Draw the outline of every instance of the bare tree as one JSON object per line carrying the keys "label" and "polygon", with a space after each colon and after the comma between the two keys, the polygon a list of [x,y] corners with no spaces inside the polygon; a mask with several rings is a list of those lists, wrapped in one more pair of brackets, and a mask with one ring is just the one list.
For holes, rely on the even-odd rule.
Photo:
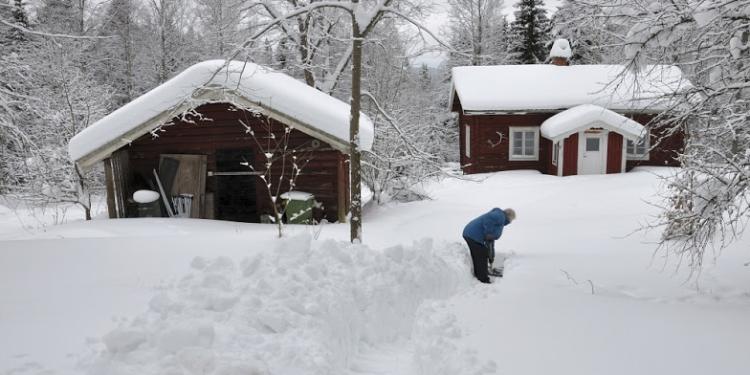
{"label": "bare tree", "polygon": [[[418,27],[438,40],[430,31],[423,28],[419,22],[403,12],[398,6],[400,3],[409,4],[405,1],[389,0],[373,0],[362,2],[358,0],[340,0],[338,1],[314,1],[302,4],[294,10],[278,16],[271,20],[243,43],[241,49],[232,54],[231,59],[235,58],[246,48],[253,46],[260,38],[271,30],[282,27],[283,23],[290,19],[328,9],[340,11],[349,16],[351,31],[350,37],[351,43],[351,53],[346,53],[339,61],[332,77],[337,77],[346,66],[351,66],[351,87],[350,146],[349,155],[350,159],[351,207],[350,237],[352,242],[361,242],[362,236],[361,161],[361,154],[359,132],[359,124],[361,105],[362,49],[364,42],[379,22],[386,18],[398,18],[406,21]],[[259,2],[254,6],[265,6],[264,2]]]}
{"label": "bare tree", "polygon": [[[285,124],[280,134],[275,130],[270,118],[266,117],[256,110],[247,108],[244,113],[252,113],[255,119],[245,118],[241,123],[254,140],[257,150],[264,150],[263,156],[264,160],[263,168],[259,171],[254,170],[253,161],[248,161],[248,168],[259,173],[257,177],[262,181],[273,218],[278,230],[278,236],[282,237],[284,224],[283,219],[287,211],[287,206],[281,205],[284,195],[294,191],[298,178],[307,164],[312,158],[314,148],[310,145],[303,145],[296,147],[290,147],[290,137],[294,130]],[[262,132],[264,136],[260,140],[251,124],[259,122],[263,124]],[[298,216],[303,213],[290,213]]]}

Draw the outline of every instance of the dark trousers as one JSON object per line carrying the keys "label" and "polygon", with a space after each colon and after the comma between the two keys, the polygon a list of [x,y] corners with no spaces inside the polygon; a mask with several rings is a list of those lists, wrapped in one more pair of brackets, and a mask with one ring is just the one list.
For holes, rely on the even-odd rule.
{"label": "dark trousers", "polygon": [[488,275],[488,270],[489,248],[482,244],[465,237],[464,238],[470,250],[471,257],[473,262],[474,275],[480,282],[487,283],[491,282]]}

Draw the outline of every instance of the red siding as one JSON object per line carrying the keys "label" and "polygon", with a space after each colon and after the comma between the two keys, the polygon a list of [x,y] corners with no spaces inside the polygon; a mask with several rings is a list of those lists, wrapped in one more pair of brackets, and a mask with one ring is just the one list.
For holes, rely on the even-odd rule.
{"label": "red siding", "polygon": [[608,138],[607,166],[607,173],[622,173],[622,158],[623,154],[622,150],[623,144],[623,137],[621,134],[610,132]]}
{"label": "red siding", "polygon": [[472,164],[463,168],[464,172],[468,174],[506,170],[527,169],[538,170],[543,173],[548,173],[551,155],[551,143],[539,137],[539,143],[540,147],[538,160],[528,161],[509,160],[510,148],[509,136],[511,127],[539,127],[543,121],[550,117],[550,114],[506,115],[490,115],[474,116],[461,114],[459,118],[461,140],[463,144],[464,130],[466,124],[471,125],[471,158],[465,158],[465,151],[462,144],[460,148],[462,165]]}
{"label": "red siding", "polygon": [[[557,168],[551,164],[553,146],[552,142],[540,137],[539,161],[509,161],[509,127],[540,127],[543,122],[556,113],[503,114],[493,115],[464,115],[460,102],[456,96],[451,110],[458,112],[460,159],[464,173],[469,174],[518,169],[535,169],[543,173],[557,174]],[[684,148],[684,140],[682,134],[671,135],[666,138],[659,129],[652,130],[651,141],[655,148],[650,154],[650,159],[646,161],[626,161],[628,171],[637,165],[679,165],[675,155]],[[565,140],[563,175],[577,174],[578,139],[576,134]],[[610,153],[607,158],[607,173],[615,173],[615,167],[619,173],[623,155]],[[471,126],[471,158],[465,157],[465,125]],[[628,116],[646,126],[656,116],[644,114],[636,114]],[[617,141],[610,137],[608,146],[610,150],[617,148]],[[620,146],[624,141],[620,135]],[[498,134],[502,134],[502,142]]]}
{"label": "red siding", "polygon": [[576,175],[578,170],[577,166],[578,162],[578,134],[576,133],[570,136],[564,140],[563,161],[563,176]]}
{"label": "red siding", "polygon": [[[125,148],[130,151],[131,179],[138,175],[150,179],[152,169],[157,167],[160,154],[207,154],[207,171],[216,171],[215,150],[227,149],[251,148],[255,153],[255,171],[265,171],[265,153],[272,148],[272,136],[280,140],[285,130],[283,124],[270,120],[270,126],[264,122],[266,117],[257,117],[248,112],[239,110],[228,104],[208,104],[195,109],[205,118],[186,123],[175,118],[174,125],[164,127],[164,131],[158,132],[158,137],[154,138],[151,134],[144,135]],[[321,141],[318,147],[313,148],[311,143],[315,138],[296,130],[291,130],[288,146],[290,149],[303,150],[310,158],[297,179],[295,189],[312,193],[324,205],[325,215],[329,221],[336,221],[339,201],[338,190],[348,188],[341,183],[348,184],[348,179],[341,181],[338,171],[342,153],[333,149],[326,143]],[[256,200],[260,212],[269,212],[271,207],[265,186],[259,177],[256,183]],[[273,190],[277,188],[279,177],[282,173],[282,165],[278,162],[273,169]],[[250,126],[261,145],[256,144],[240,121]],[[207,189],[209,193],[213,191],[215,183],[214,177],[207,177]],[[291,170],[291,164],[287,163],[284,172],[285,177]],[[281,191],[287,190],[288,178],[282,184]]]}
{"label": "red siding", "polygon": [[[652,150],[650,151],[648,160],[627,160],[627,169],[628,171],[635,167],[640,165],[649,166],[680,166],[677,156],[684,151],[684,134],[681,132],[676,132],[672,134],[668,134],[668,129],[661,127],[657,124],[650,125],[650,143]],[[653,118],[653,116],[640,115],[635,117],[636,121],[647,125]]]}

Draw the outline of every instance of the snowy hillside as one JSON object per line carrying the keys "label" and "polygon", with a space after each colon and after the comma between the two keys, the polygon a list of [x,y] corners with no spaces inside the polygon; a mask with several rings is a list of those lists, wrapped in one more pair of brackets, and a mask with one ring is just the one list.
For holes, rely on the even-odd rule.
{"label": "snowy hillside", "polygon": [[[632,232],[659,211],[647,202],[656,200],[660,174],[672,172],[654,167],[620,175],[556,177],[524,171],[477,175],[477,181],[447,180],[426,187],[434,200],[367,208],[364,226],[365,246],[348,245],[348,226],[289,227],[286,238],[278,241],[271,226],[179,219],[136,219],[75,222],[32,233],[11,228],[11,210],[0,211],[0,374],[383,374],[409,375],[424,374],[747,374],[747,348],[750,342],[750,260],[747,239],[732,245],[696,279],[687,281],[687,270],[675,271],[676,262],[654,254],[655,233]],[[515,208],[519,216],[496,245],[507,256],[505,277],[485,286],[471,277],[468,252],[459,235],[465,222],[495,206]]]}

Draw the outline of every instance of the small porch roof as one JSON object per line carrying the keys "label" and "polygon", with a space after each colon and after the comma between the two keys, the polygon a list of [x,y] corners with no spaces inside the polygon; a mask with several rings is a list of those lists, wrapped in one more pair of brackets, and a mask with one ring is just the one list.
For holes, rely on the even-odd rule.
{"label": "small porch roof", "polygon": [[544,137],[554,141],[562,139],[580,131],[593,127],[600,127],[621,134],[627,139],[635,140],[641,137],[645,132],[644,126],[633,120],[608,109],[592,104],[584,104],[569,109],[552,116],[542,123],[541,128],[541,135]]}

